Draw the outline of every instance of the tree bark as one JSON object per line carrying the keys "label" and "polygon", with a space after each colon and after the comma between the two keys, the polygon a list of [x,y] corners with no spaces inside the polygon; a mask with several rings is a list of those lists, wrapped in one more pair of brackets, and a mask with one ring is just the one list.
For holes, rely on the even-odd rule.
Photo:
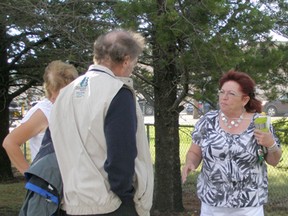
{"label": "tree bark", "polygon": [[155,70],[155,82],[158,83],[157,88],[155,88],[155,137],[156,148],[155,173],[155,192],[154,207],[160,211],[179,211],[183,210],[182,199],[182,194],[180,174],[179,142],[179,115],[177,110],[170,109],[173,105],[177,95],[177,89],[172,80],[174,79],[175,69],[171,66],[167,68],[162,68],[156,65]]}
{"label": "tree bark", "polygon": [[[161,34],[164,32],[157,32],[158,30],[157,25],[154,29],[155,35],[153,35],[153,44],[154,81],[155,85],[154,92],[155,100],[154,104],[155,112],[155,152],[156,156],[155,163],[155,184],[154,209],[163,212],[183,211],[180,167],[179,146],[179,110],[175,106],[175,102],[177,98],[177,87],[178,75],[174,59],[176,51],[176,45],[172,43],[167,46],[163,46],[156,43],[157,33]],[[165,13],[166,0],[158,0],[158,15],[161,16]]]}
{"label": "tree bark", "polygon": [[9,84],[9,71],[7,61],[7,39],[4,22],[3,21],[0,16],[0,145],[0,181],[13,178],[12,168],[11,167],[11,163],[7,154],[5,150],[2,146],[3,141],[9,132],[9,105],[11,101],[8,94]]}

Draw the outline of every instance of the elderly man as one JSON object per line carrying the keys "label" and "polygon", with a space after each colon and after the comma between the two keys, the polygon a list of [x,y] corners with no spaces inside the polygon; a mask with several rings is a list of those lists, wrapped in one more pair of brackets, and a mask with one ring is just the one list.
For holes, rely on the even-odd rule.
{"label": "elderly man", "polygon": [[62,91],[54,105],[51,115],[50,130],[63,182],[63,189],[64,197],[62,209],[65,215],[90,215],[148,216],[152,205],[153,189],[153,169],[143,119],[140,108],[136,100],[130,76],[137,62],[138,56],[143,52],[144,40],[141,35],[129,31],[119,30],[114,30],[99,37],[94,44],[94,64],[90,66],[87,72]]}

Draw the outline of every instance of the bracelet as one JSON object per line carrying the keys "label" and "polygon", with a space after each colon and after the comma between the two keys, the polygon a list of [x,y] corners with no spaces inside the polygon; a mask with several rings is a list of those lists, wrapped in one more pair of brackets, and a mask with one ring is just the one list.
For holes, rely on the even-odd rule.
{"label": "bracelet", "polygon": [[271,146],[267,148],[269,152],[276,152],[278,150],[278,146],[276,142],[273,142],[275,143]]}

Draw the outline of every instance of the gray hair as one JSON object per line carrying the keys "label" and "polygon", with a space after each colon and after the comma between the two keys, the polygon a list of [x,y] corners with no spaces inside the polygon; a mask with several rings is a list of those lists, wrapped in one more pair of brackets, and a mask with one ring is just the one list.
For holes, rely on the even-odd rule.
{"label": "gray hair", "polygon": [[141,54],[144,48],[145,41],[142,35],[131,31],[119,30],[114,30],[98,37],[94,44],[94,57],[93,59],[95,63],[100,63],[107,60],[117,64],[123,62],[127,56],[134,60]]}

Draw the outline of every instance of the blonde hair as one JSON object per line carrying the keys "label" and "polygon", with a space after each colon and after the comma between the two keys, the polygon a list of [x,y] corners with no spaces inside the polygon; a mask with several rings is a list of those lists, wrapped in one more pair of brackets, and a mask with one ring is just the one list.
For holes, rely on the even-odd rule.
{"label": "blonde hair", "polygon": [[76,69],[73,65],[66,63],[63,62],[59,60],[55,60],[48,64],[48,65],[45,69],[44,75],[43,76],[45,93],[47,98],[50,99],[52,95],[53,92],[57,92],[62,88],[69,84],[71,82],[76,78],[78,77],[78,73]]}

